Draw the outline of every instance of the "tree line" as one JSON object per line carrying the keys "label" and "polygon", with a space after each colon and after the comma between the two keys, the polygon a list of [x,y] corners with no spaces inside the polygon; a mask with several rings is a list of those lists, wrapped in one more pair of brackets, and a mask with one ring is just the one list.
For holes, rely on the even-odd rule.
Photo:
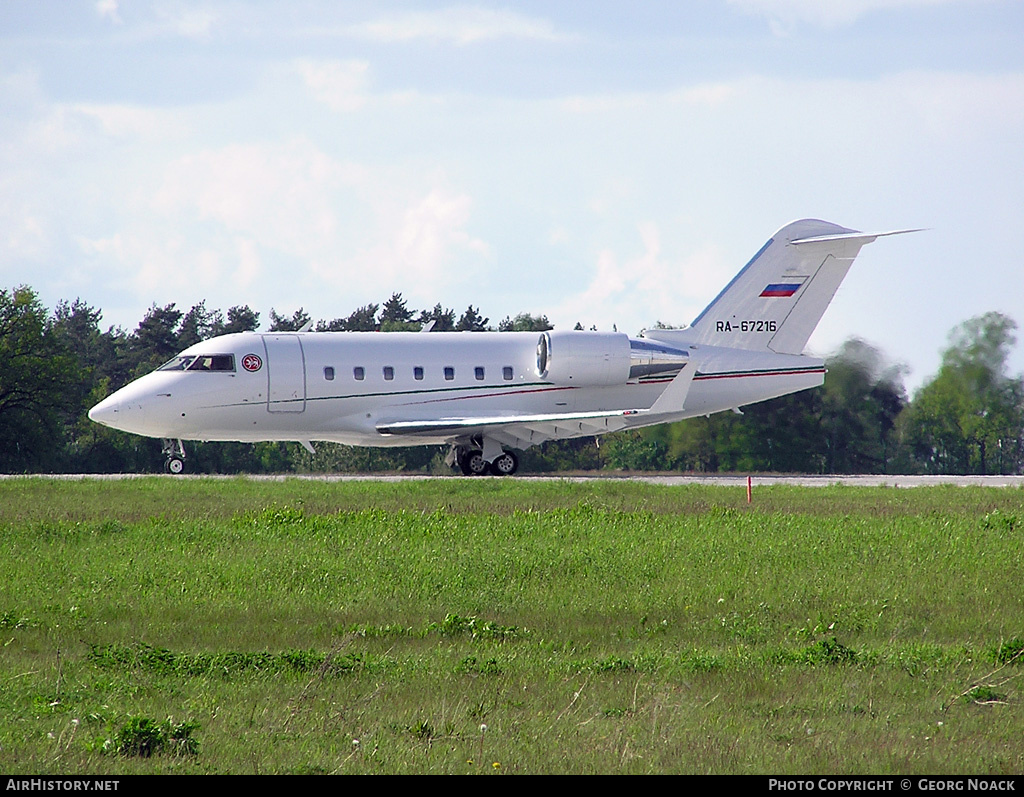
{"label": "tree line", "polygon": [[[610,469],[701,472],[898,473],[953,474],[1021,473],[1024,467],[1024,376],[1009,374],[1008,358],[1016,342],[1016,322],[1001,313],[991,312],[965,321],[952,330],[937,373],[909,399],[904,384],[905,370],[867,342],[851,338],[826,359],[828,371],[824,386],[725,413],[595,438],[551,442],[522,453],[520,469],[535,472]],[[46,309],[30,286],[0,290],[0,472],[156,472],[162,465],[160,442],[120,432],[89,422],[86,411],[103,397],[163,363],[188,346],[217,335],[260,329],[260,313],[243,304],[223,312],[200,303],[183,312],[173,304],[150,307],[135,329],[101,328],[102,312],[77,298]],[[320,443],[314,455],[291,443],[190,443],[190,469],[197,472],[441,471],[444,452],[436,447],[373,449]],[[432,331],[541,331],[553,328],[546,317],[523,313],[506,317],[495,326],[472,304],[461,314],[440,305],[417,311],[397,292],[385,301],[359,307],[346,317],[315,321],[301,308],[288,317],[270,309],[267,330],[368,331],[418,330],[429,323]]]}

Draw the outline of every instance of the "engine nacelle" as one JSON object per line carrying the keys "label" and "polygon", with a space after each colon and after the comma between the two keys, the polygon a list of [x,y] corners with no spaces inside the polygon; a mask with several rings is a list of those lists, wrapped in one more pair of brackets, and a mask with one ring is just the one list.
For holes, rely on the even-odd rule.
{"label": "engine nacelle", "polygon": [[541,334],[537,346],[537,372],[540,377],[558,385],[588,387],[601,387],[625,384],[630,377],[631,359],[630,339],[626,334],[577,331],[549,331]]}
{"label": "engine nacelle", "polygon": [[568,386],[602,387],[626,384],[627,380],[649,377],[673,377],[689,361],[689,352],[656,340],[630,339],[626,334],[575,331],[567,332],[542,332],[537,345],[537,375],[555,384]]}

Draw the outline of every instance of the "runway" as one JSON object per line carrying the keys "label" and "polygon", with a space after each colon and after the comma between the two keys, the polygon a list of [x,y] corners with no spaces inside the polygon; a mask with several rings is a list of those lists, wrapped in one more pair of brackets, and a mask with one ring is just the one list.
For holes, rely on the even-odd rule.
{"label": "runway", "polygon": [[[950,475],[805,475],[749,474],[753,487],[776,486],[823,487],[834,486],[908,488],[938,486],[942,485],[1011,488],[1024,487],[1024,475],[961,476]],[[247,474],[233,475],[191,474],[173,475],[155,474],[0,474],[0,480],[35,478],[58,480],[123,480],[149,478],[174,479],[244,479],[259,481],[305,480],[327,482],[366,481],[391,482],[477,478],[457,476],[436,476],[413,474]],[[511,477],[517,481],[542,482],[599,482],[630,481],[667,486],[704,485],[746,487],[748,474],[713,475],[619,474],[576,474],[524,475]],[[499,477],[478,477],[482,480],[491,480]]]}
{"label": "runway", "polygon": [[[750,474],[754,486],[782,485],[808,487],[825,487],[834,485],[905,488],[946,485],[959,486],[1004,487],[1024,487],[1024,476],[1016,475],[982,476],[960,476],[954,475],[932,476],[910,475],[827,475],[823,476],[789,475],[768,475]],[[627,478],[655,484],[674,485],[696,484],[728,486],[744,486],[747,481],[747,475],[710,476],[632,476]]]}

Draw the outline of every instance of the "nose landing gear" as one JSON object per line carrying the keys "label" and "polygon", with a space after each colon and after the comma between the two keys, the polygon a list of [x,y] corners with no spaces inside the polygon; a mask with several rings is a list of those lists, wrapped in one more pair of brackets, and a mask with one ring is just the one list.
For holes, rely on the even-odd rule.
{"label": "nose landing gear", "polygon": [[162,453],[166,456],[164,468],[167,473],[174,475],[178,475],[184,472],[185,466],[186,453],[181,439],[162,439]]}

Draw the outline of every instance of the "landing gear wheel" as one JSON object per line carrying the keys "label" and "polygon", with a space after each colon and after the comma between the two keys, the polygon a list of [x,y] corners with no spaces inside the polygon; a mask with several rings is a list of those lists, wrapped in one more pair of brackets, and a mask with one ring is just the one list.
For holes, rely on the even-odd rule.
{"label": "landing gear wheel", "polygon": [[460,459],[460,464],[463,474],[469,476],[477,476],[484,475],[488,472],[489,464],[484,460],[482,451],[474,449],[463,453]]}
{"label": "landing gear wheel", "polygon": [[176,456],[168,458],[165,463],[165,469],[169,474],[178,475],[182,473],[185,467],[183,459]]}
{"label": "landing gear wheel", "polygon": [[496,476],[510,476],[514,474],[518,467],[518,461],[516,456],[509,452],[505,452],[495,459],[490,465],[490,472]]}

